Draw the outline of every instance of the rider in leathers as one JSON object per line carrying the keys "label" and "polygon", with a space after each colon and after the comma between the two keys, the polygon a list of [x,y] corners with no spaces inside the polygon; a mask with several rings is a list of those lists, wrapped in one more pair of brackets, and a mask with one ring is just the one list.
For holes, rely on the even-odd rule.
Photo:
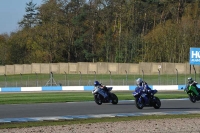
{"label": "rider in leathers", "polygon": [[99,81],[95,81],[94,84],[95,88],[93,92],[94,93],[98,92],[99,93],[104,97],[104,99],[108,100],[108,95],[106,91],[106,87],[98,82]]}
{"label": "rider in leathers", "polygon": [[200,98],[200,90],[197,86],[198,83],[195,81],[190,77],[188,79],[188,83],[186,87],[188,90],[192,90],[196,95],[197,96]]}
{"label": "rider in leathers", "polygon": [[140,78],[139,77],[136,81],[137,86],[135,90],[136,91],[140,91],[138,90],[143,91],[148,95],[149,99],[150,98],[153,92],[153,90],[151,90],[151,89],[145,81],[144,81]]}

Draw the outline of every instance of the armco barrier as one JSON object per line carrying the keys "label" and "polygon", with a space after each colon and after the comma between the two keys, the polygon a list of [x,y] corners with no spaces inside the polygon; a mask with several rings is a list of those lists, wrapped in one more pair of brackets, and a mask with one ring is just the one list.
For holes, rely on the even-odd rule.
{"label": "armco barrier", "polygon": [[[4,87],[0,88],[0,92],[27,92],[44,91],[92,91],[94,87],[95,86],[44,86],[42,87]],[[149,84],[150,88],[158,90],[183,90],[185,87],[185,85],[150,85]],[[135,85],[131,86],[106,86],[109,87],[113,87],[113,91],[134,91],[136,87]],[[197,86],[200,87],[200,85]]]}

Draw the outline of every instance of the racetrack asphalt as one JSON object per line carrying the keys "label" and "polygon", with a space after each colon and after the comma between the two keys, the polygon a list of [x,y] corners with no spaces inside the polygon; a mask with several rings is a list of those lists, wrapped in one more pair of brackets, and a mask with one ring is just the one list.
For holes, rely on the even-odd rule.
{"label": "racetrack asphalt", "polygon": [[72,119],[77,119],[103,117],[129,116],[151,115],[153,114],[157,115],[176,114],[200,113],[200,103],[198,100],[196,103],[192,103],[187,99],[169,99],[167,100],[161,100],[161,104],[162,104],[160,109],[155,109],[152,107],[145,107],[142,109],[138,109],[136,108],[134,100],[127,100],[119,101],[117,105],[113,105],[112,103],[104,103],[101,105],[97,105],[94,101],[84,102],[76,102],[56,103],[51,103],[29,104],[16,104],[0,105],[0,123],[9,122],[19,122],[38,121],[49,120]]}

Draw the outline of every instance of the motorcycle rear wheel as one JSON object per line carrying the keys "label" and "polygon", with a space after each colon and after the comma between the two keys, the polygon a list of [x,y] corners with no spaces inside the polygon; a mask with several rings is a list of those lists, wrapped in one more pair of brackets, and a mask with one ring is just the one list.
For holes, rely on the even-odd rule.
{"label": "motorcycle rear wheel", "polygon": [[153,97],[155,98],[154,101],[155,99],[153,106],[155,109],[159,109],[161,106],[161,102],[159,98],[157,97]]}
{"label": "motorcycle rear wheel", "polygon": [[111,93],[112,104],[117,104],[118,102],[118,97],[113,93]]}

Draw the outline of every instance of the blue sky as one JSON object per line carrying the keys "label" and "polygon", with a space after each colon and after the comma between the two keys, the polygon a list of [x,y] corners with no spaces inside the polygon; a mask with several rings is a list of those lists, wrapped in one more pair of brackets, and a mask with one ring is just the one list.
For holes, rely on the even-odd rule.
{"label": "blue sky", "polygon": [[[31,0],[4,0],[0,0],[0,34],[1,34],[5,33],[10,34],[10,32],[14,32],[18,30],[19,30],[18,22],[22,20],[23,19],[23,15],[27,14],[26,13],[25,11],[26,3],[30,2]],[[32,0],[37,6],[41,5],[43,0]]]}

